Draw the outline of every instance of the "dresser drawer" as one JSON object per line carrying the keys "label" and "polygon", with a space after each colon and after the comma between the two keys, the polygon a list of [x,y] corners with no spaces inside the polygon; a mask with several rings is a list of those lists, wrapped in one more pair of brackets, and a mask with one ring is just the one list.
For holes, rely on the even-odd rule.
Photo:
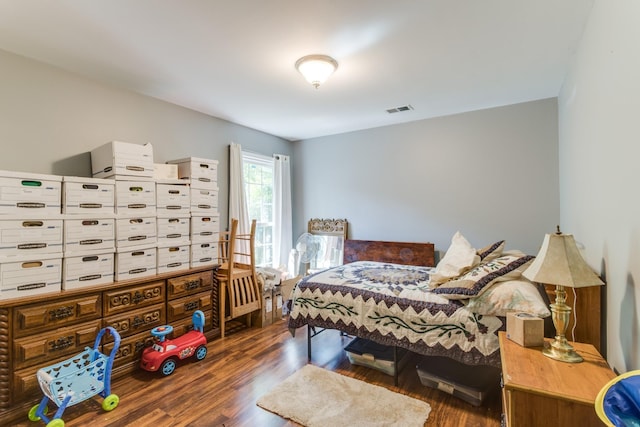
{"label": "dresser drawer", "polygon": [[[40,365],[27,368],[20,370],[14,371],[13,376],[13,381],[14,385],[12,399],[16,401],[29,397],[34,398],[38,396],[42,397],[42,392],[38,383],[37,376],[37,370],[44,366],[56,363],[56,361],[50,361],[45,365]],[[64,358],[59,360],[60,361],[64,360]]]}
{"label": "dresser drawer", "polygon": [[105,292],[104,303],[104,315],[109,316],[131,310],[164,302],[164,281],[146,283],[142,285],[133,286],[129,288],[110,291]]}
{"label": "dresser drawer", "polygon": [[204,271],[204,272],[168,279],[167,283],[168,283],[167,287],[168,299],[178,298],[212,289],[213,281],[213,271]]}
{"label": "dresser drawer", "polygon": [[[144,349],[154,343],[154,339],[148,330],[137,334],[126,337],[121,339],[120,345],[114,359],[114,366],[117,367],[125,365],[132,362],[138,362]],[[114,343],[110,342],[103,346],[103,350],[104,354],[109,355],[113,349]]]}
{"label": "dresser drawer", "polygon": [[204,312],[211,311],[212,307],[212,299],[211,292],[206,291],[201,293],[170,301],[167,302],[167,322],[171,325],[174,321],[183,319],[187,316],[191,321],[191,317],[194,311],[201,310]]}
{"label": "dresser drawer", "polygon": [[52,360],[58,359],[63,356],[81,352],[87,347],[93,348],[94,342],[101,328],[101,320],[97,319],[92,321],[77,325],[62,328],[28,337],[21,338],[14,340],[13,353],[13,365],[14,369],[21,369],[30,366],[38,365],[40,367],[49,366]]}
{"label": "dresser drawer", "polygon": [[62,300],[44,302],[26,306],[22,306],[14,308],[14,336],[19,337],[46,330],[70,325],[98,318],[102,316],[102,302],[100,293]]}
{"label": "dresser drawer", "polygon": [[[104,326],[111,326],[120,334],[121,339],[144,331],[148,331],[155,327],[166,324],[165,304],[157,304],[152,306],[129,312],[123,313],[109,317],[104,320]],[[109,337],[108,342],[113,340]]]}
{"label": "dresser drawer", "polygon": [[[176,338],[192,330],[193,330],[193,320],[191,316],[183,319],[172,322],[171,325],[173,327],[173,331],[171,337]],[[212,311],[208,310],[204,312],[205,318],[204,331],[205,333],[213,329],[212,318]]]}

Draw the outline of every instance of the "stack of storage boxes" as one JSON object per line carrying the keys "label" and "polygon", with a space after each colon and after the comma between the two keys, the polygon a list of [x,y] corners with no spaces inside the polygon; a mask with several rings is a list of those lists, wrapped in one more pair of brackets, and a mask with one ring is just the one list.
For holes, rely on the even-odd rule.
{"label": "stack of storage boxes", "polygon": [[97,148],[91,152],[93,178],[87,178],[0,171],[0,300],[80,288],[203,266],[214,265],[217,261],[217,244],[219,237],[217,160],[190,158],[173,161],[163,166],[161,179],[154,171],[152,146],[113,141]]}
{"label": "stack of storage boxes", "polygon": [[149,144],[142,145],[113,141],[91,151],[92,173],[94,177],[115,179],[115,280],[117,281],[153,275],[157,274],[157,230],[156,207],[156,184],[153,178],[154,165],[153,160],[153,147]]}
{"label": "stack of storage boxes", "polygon": [[115,223],[114,207],[115,201],[115,186],[114,181],[105,179],[93,178],[63,177],[62,205],[64,232],[63,245],[64,251],[62,288],[66,290],[108,283],[114,281]]}
{"label": "stack of storage boxes", "polygon": [[6,299],[32,295],[37,295],[61,290],[62,269],[63,223],[61,212],[61,198],[62,178],[57,176],[0,171],[0,299]]}
{"label": "stack of storage boxes", "polygon": [[191,157],[167,162],[178,166],[178,178],[190,180],[190,208],[191,218],[190,239],[191,243],[190,250],[190,267],[196,267],[210,265],[217,263],[217,243],[219,239],[219,228],[220,230],[218,207],[217,167],[218,162],[214,160]]}

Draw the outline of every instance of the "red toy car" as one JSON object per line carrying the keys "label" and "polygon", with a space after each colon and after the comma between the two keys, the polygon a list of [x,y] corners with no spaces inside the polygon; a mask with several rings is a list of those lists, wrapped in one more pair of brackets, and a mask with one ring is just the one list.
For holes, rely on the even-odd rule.
{"label": "red toy car", "polygon": [[175,339],[165,339],[173,331],[173,327],[168,325],[156,327],[151,332],[156,341],[152,346],[144,349],[141,360],[141,368],[148,371],[161,371],[163,375],[167,376],[174,372],[177,365],[177,361],[193,356],[198,360],[202,360],[206,357],[207,351],[207,341],[203,331],[205,317],[202,311],[198,310],[193,313],[193,321],[194,329]]}

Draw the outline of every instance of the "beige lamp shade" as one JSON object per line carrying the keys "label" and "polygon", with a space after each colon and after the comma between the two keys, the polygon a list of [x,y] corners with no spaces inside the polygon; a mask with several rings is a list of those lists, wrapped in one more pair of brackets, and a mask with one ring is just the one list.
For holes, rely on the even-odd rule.
{"label": "beige lamp shade", "polygon": [[576,245],[573,235],[569,234],[556,233],[546,235],[541,248],[537,256],[530,266],[523,272],[523,276],[534,282],[575,288],[604,285],[602,281],[587,264],[582,257]]}

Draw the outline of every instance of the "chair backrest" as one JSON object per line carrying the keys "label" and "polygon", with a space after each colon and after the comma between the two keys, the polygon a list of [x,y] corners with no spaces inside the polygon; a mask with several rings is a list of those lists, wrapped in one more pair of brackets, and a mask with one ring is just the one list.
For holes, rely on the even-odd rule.
{"label": "chair backrest", "polygon": [[230,231],[225,232],[221,232],[218,244],[218,262],[223,268],[232,270],[237,268],[242,269],[250,269],[255,270],[255,245],[256,219],[252,220],[249,233],[238,234],[238,220],[234,218],[231,221]]}

